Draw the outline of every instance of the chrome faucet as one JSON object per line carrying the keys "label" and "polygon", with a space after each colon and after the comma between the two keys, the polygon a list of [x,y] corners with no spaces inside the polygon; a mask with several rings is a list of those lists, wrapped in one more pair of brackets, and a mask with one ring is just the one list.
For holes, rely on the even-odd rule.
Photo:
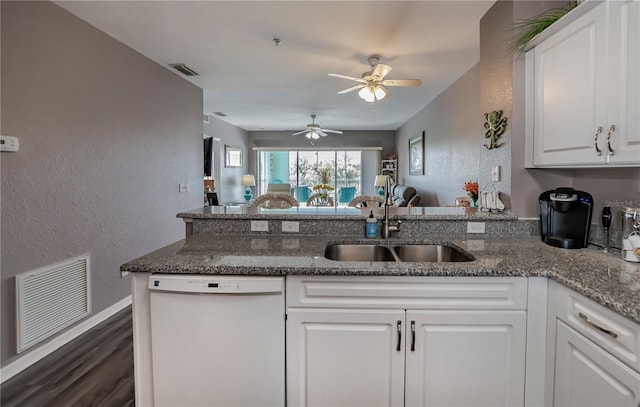
{"label": "chrome faucet", "polygon": [[385,177],[385,186],[384,188],[385,192],[384,205],[384,213],[382,233],[382,238],[389,238],[392,231],[400,232],[400,223],[399,219],[396,225],[390,225],[389,214],[389,207],[393,205],[393,201],[391,197],[390,184],[390,178],[387,174]]}

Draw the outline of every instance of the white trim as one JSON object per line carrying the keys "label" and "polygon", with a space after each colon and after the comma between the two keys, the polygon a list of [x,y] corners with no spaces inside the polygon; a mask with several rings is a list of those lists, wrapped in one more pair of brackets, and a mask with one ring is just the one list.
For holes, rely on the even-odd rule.
{"label": "white trim", "polygon": [[121,300],[100,312],[90,317],[68,330],[64,332],[30,352],[0,369],[0,384],[11,378],[73,340],[110,317],[128,306],[132,303],[132,297],[129,295]]}
{"label": "white trim", "polygon": [[546,346],[547,332],[546,328],[547,324],[547,315],[548,281],[547,277],[528,277],[527,318],[527,334],[525,386],[525,394],[524,407],[538,407],[545,406],[545,397],[546,359],[547,351]]}
{"label": "white trim", "polygon": [[376,150],[382,150],[382,147],[322,147],[324,148],[316,147],[252,147],[252,151],[353,151]]}

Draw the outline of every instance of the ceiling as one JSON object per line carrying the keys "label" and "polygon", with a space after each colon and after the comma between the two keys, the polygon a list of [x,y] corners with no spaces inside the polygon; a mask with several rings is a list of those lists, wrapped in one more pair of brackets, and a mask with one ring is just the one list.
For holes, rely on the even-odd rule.
{"label": "ceiling", "polygon": [[[494,2],[480,0],[466,1],[450,0],[446,1],[91,1],[54,1],[60,6],[203,89],[205,114],[220,112],[228,115],[221,119],[246,130],[302,130],[310,120],[310,114],[317,113],[316,123],[326,128],[341,130],[396,130],[479,60],[479,20]],[[385,79],[422,79],[422,87],[390,87],[391,96],[372,105],[359,98],[356,91],[341,96],[335,93],[358,83],[326,75],[331,72],[357,77],[370,69],[366,59],[373,54],[381,56],[380,62],[394,67]],[[201,75],[195,77],[186,77],[167,66],[172,63],[185,63]],[[281,40],[279,45],[274,44],[274,37]]]}

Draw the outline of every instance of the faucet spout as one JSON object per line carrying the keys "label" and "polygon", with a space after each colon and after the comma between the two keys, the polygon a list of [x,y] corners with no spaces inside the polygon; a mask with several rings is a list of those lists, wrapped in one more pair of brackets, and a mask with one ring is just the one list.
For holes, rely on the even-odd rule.
{"label": "faucet spout", "polygon": [[389,214],[389,208],[393,205],[393,201],[391,195],[390,187],[391,187],[390,177],[387,175],[385,178],[385,185],[384,189],[385,191],[384,208],[384,212],[382,234],[383,239],[389,238],[392,231],[400,231],[400,221],[397,222],[397,225],[390,225]]}

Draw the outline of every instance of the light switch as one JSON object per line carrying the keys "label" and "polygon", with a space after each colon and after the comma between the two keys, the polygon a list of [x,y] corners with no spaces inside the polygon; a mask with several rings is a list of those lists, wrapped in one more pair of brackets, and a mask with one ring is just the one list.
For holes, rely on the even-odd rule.
{"label": "light switch", "polygon": [[182,193],[187,192],[187,184],[180,183],[179,186],[179,192]]}

